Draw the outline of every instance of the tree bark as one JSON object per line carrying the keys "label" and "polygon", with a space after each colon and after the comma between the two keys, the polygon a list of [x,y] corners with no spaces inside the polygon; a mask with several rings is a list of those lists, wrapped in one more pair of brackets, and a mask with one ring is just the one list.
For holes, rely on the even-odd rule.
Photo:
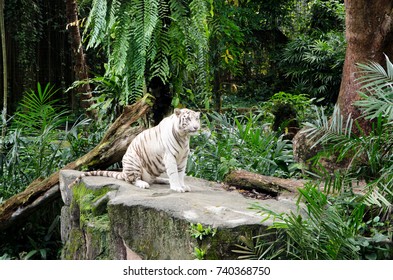
{"label": "tree bark", "polygon": [[[147,124],[146,116],[150,109],[149,105],[141,101],[132,105],[125,107],[124,111],[108,130],[103,138],[97,146],[85,155],[74,161],[66,165],[63,169],[79,169],[82,167],[90,169],[104,169],[113,164],[120,161],[126,150],[133,139],[146,128]],[[52,196],[57,193],[56,188],[59,181],[59,170],[46,179],[38,179],[32,183],[22,192],[13,196],[0,205],[0,230],[6,229],[20,218],[24,218],[23,211],[27,209],[32,212],[32,205],[37,204],[37,199],[41,203],[46,198]],[[140,124],[137,126],[134,124]]]}
{"label": "tree bark", "polygon": [[360,87],[356,80],[358,77],[356,63],[365,63],[372,61],[385,65],[384,53],[389,56],[393,56],[393,46],[392,42],[393,36],[393,1],[389,0],[345,0],[346,18],[346,31],[347,47],[340,90],[337,102],[344,117],[351,115],[354,119],[360,118],[358,120],[361,127],[366,133],[370,131],[370,122],[358,117],[362,114],[353,104],[360,99],[358,92]]}
{"label": "tree bark", "polygon": [[170,91],[169,83],[164,83],[159,77],[155,77],[149,82],[149,87],[153,96],[154,96],[153,103],[152,111],[153,115],[152,117],[153,121],[153,125],[158,125],[162,119],[170,114],[171,110],[172,95]]}
{"label": "tree bark", "polygon": [[[83,81],[88,79],[88,69],[85,58],[84,51],[83,51],[78,19],[77,4],[76,0],[67,0],[66,3],[67,28],[69,31],[71,42],[71,46],[73,54],[74,60],[74,69],[75,75],[77,80]],[[91,100],[92,97],[90,84],[86,83],[78,87],[78,91],[80,100],[80,105],[85,109],[87,116],[95,118],[96,114],[93,110],[86,110],[93,104]]]}
{"label": "tree bark", "polygon": [[4,145],[4,140],[6,133],[6,122],[8,102],[8,74],[7,61],[6,40],[5,33],[4,10],[4,0],[0,0],[0,31],[1,39],[2,59],[3,81],[3,99],[2,122],[2,126],[0,150],[0,156],[2,156]]}
{"label": "tree bark", "polygon": [[305,180],[286,179],[262,175],[253,173],[243,170],[234,170],[229,173],[225,178],[225,183],[242,188],[243,189],[250,190],[254,189],[263,193],[271,194],[276,196],[285,192],[296,193],[298,188],[304,187]]}

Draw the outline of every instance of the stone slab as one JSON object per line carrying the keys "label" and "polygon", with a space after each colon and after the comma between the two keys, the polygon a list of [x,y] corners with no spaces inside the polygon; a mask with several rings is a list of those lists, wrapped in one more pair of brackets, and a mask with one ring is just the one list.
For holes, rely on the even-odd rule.
{"label": "stone slab", "polygon": [[[238,237],[246,233],[254,235],[267,228],[273,222],[250,208],[254,204],[258,204],[278,213],[293,211],[297,210],[296,201],[291,198],[279,200],[275,199],[259,200],[244,197],[236,191],[230,192],[222,188],[220,184],[196,178],[186,177],[185,182],[191,188],[191,192],[181,193],[170,190],[169,185],[154,184],[148,189],[141,189],[123,181],[112,178],[95,176],[83,177],[81,182],[86,188],[96,190],[107,186],[112,190],[107,193],[105,200],[111,229],[104,233],[95,231],[89,224],[86,229],[78,228],[78,207],[72,206],[72,191],[67,187],[81,172],[70,170],[62,170],[60,174],[60,188],[66,209],[62,213],[62,237],[68,249],[64,250],[66,258],[89,259],[105,258],[122,259],[131,258],[129,251],[136,255],[132,259],[138,258],[147,259],[188,259],[193,258],[194,248],[199,246],[209,248],[209,254],[207,258],[218,259],[233,258],[234,244],[238,242]],[[190,223],[218,229],[217,235],[203,242],[191,238],[190,229]],[[77,244],[79,239],[84,236],[84,240]]]}
{"label": "stone slab", "polygon": [[[241,225],[254,224],[258,224],[265,218],[254,210],[249,208],[256,203],[277,213],[296,211],[296,202],[292,199],[283,199],[279,200],[275,199],[259,200],[246,198],[237,192],[229,192],[223,189],[220,184],[197,178],[190,177],[186,177],[185,183],[191,187],[191,192],[183,193],[176,192],[169,189],[169,185],[155,184],[151,185],[150,189],[141,189],[121,180],[111,178],[95,176],[81,178],[83,183],[90,189],[96,189],[104,186],[108,186],[114,189],[108,204],[121,204],[125,206],[132,206],[139,205],[167,212],[177,218],[184,219],[192,223],[199,223],[216,227],[235,227]],[[60,187],[64,204],[69,205],[72,195],[70,190],[66,187],[81,173],[73,170],[62,170],[60,173]],[[267,220],[265,225],[270,225],[271,221]]]}

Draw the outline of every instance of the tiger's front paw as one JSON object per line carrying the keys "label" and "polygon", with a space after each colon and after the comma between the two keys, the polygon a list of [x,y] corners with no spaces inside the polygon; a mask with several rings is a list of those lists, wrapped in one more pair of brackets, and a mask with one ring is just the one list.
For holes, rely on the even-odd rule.
{"label": "tiger's front paw", "polygon": [[135,182],[135,186],[136,186],[142,189],[148,189],[150,187],[149,183],[146,182],[141,180],[136,180]]}
{"label": "tiger's front paw", "polygon": [[188,190],[184,189],[184,187],[180,186],[175,186],[171,185],[170,188],[175,191],[177,192],[181,192],[181,193],[185,192],[190,191],[189,187]]}

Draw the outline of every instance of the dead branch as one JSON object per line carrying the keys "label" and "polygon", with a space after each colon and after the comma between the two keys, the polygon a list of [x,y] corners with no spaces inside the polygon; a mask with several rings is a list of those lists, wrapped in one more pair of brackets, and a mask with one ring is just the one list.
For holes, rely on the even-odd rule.
{"label": "dead branch", "polygon": [[[113,164],[120,161],[131,141],[141,132],[147,127],[146,122],[146,116],[150,109],[149,105],[142,101],[129,106],[125,107],[124,111],[116,120],[107,131],[105,135],[98,145],[86,154],[78,159],[66,165],[63,169],[73,169],[77,170],[83,167],[87,169],[104,169]],[[38,179],[31,183],[24,191],[13,196],[0,205],[0,230],[4,230],[16,222],[41,205],[46,201],[60,195],[58,190],[59,176],[59,170],[45,179]]]}

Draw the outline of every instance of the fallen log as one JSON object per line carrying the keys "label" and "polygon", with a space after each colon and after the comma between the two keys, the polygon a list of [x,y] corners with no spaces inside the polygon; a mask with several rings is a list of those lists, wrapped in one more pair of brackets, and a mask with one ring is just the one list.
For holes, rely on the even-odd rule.
{"label": "fallen log", "polygon": [[226,176],[224,180],[226,184],[238,187],[242,189],[249,190],[255,190],[264,193],[271,194],[275,196],[279,195],[285,192],[296,193],[297,189],[303,187],[306,181],[304,180],[290,179],[286,179],[262,175],[253,173],[243,170],[233,170]]}
{"label": "fallen log", "polygon": [[[147,128],[146,117],[150,109],[149,105],[142,100],[132,105],[125,107],[123,112],[110,127],[99,144],[85,155],[63,167],[65,169],[104,169],[115,163],[120,161],[131,141],[141,132]],[[60,195],[58,190],[59,176],[59,170],[45,179],[38,179],[31,183],[24,191],[13,196],[0,205],[0,230],[4,230],[17,221],[28,215],[46,201]]]}

